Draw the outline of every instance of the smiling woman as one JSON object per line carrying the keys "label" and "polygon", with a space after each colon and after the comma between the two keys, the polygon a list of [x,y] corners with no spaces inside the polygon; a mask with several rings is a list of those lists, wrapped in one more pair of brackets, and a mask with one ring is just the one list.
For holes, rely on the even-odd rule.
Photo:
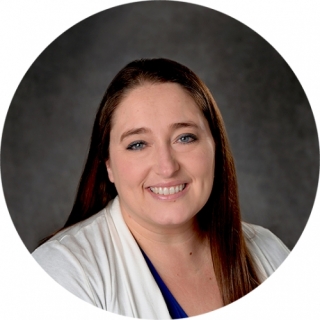
{"label": "smiling woman", "polygon": [[187,317],[212,311],[239,299],[254,289],[277,269],[287,256],[289,252],[280,240],[265,228],[241,223],[235,168],[222,118],[213,97],[203,82],[188,68],[176,62],[165,59],[144,59],[131,62],[119,72],[109,86],[103,98],[95,120],[87,162],[80,182],[77,196],[72,211],[64,228],[51,237],[34,252],[33,256],[50,275],[64,287],[82,299],[105,310],[132,317],[158,319]]}
{"label": "smiling woman", "polygon": [[180,228],[191,221],[206,203],[212,190],[214,173],[214,143],[208,123],[192,98],[180,85],[172,83],[166,83],[160,84],[148,83],[131,90],[118,106],[114,113],[109,145],[110,155],[106,163],[110,181],[114,183],[120,198],[120,206],[125,220],[130,229],[130,223],[133,219],[145,228],[155,230],[174,226]]}

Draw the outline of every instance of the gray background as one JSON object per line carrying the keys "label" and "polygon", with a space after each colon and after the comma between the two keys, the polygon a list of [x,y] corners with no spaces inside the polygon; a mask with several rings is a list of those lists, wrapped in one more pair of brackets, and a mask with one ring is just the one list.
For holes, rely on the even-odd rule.
{"label": "gray background", "polygon": [[244,220],[270,229],[292,249],[302,233],[312,208],[318,182],[319,164],[319,147],[314,118],[306,96],[299,82],[290,68],[274,48],[249,28],[232,18],[208,8],[180,2],[155,1],[129,4],[104,11],[89,18],[69,29],[44,50],[28,71],[18,87],[9,109],[4,128],[1,151],[1,170],[4,193],[11,216],[19,235],[29,251],[33,251],[40,240],[62,226],[70,212],[88,148],[94,117],[105,89],[118,70],[131,60],[144,57],[166,57],[187,65],[201,77],[211,90],[220,108],[225,121],[237,167],[242,213]]}

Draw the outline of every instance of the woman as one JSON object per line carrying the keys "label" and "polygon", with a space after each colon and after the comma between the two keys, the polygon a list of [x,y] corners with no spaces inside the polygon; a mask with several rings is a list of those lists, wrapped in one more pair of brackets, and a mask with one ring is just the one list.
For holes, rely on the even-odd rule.
{"label": "woman", "polygon": [[205,84],[187,67],[167,59],[136,60],[122,69],[110,84],[102,101],[94,125],[88,157],[80,183],[74,206],[64,229],[52,237],[32,254],[40,264],[57,282],[82,299],[101,308],[123,315],[140,318],[181,318],[209,312],[235,301],[253,290],[281,264],[289,252],[282,242],[266,229],[241,222],[235,169],[221,115],[213,98]]}

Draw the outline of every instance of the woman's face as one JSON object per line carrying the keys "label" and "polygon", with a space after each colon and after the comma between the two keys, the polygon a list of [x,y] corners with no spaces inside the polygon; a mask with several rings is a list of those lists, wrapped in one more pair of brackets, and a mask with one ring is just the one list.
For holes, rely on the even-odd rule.
{"label": "woman's face", "polygon": [[180,85],[171,83],[156,84],[145,84],[130,91],[123,99],[115,111],[110,135],[109,158],[106,162],[107,169],[110,181],[114,183],[118,192],[122,213],[126,221],[131,218],[141,225],[151,229],[170,228],[189,224],[207,201],[213,187],[215,144],[206,120],[193,99]]}

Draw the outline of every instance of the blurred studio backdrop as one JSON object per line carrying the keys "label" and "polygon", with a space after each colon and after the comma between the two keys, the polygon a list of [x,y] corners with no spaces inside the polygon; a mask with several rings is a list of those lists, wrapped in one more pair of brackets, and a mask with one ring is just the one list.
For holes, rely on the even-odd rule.
{"label": "blurred studio backdrop", "polygon": [[1,145],[1,172],[5,199],[14,224],[24,244],[30,252],[34,250],[40,240],[63,226],[71,210],[78,183],[87,154],[93,121],[101,99],[108,85],[117,72],[130,61],[141,58],[163,57],[175,60],[191,68],[208,86],[217,102],[225,122],[236,164],[243,220],[266,227],[278,236],[292,250],[302,233],[312,209],[318,183],[319,165],[319,145],[315,123],[310,105],[301,85],[293,72],[276,50],[251,29],[234,19],[212,9],[196,5],[173,1],[143,1],[119,6],[96,14],[72,27],[52,42],[39,56],[26,73],[15,93],[6,118]]}

